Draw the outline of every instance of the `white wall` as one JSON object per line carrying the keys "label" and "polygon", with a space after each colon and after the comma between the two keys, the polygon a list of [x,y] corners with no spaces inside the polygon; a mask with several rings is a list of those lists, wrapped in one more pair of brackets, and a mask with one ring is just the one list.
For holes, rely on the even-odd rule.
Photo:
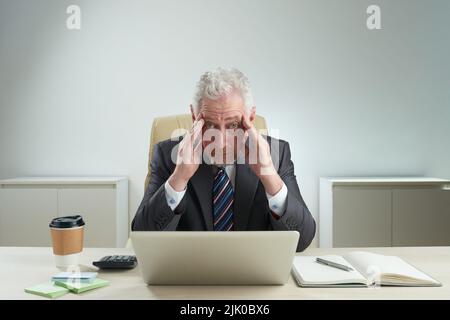
{"label": "white wall", "polygon": [[[134,214],[143,194],[150,129],[153,117],[187,112],[195,83],[203,71],[218,66],[236,66],[246,73],[251,80],[258,112],[267,118],[270,127],[280,128],[280,137],[290,141],[295,168],[302,194],[314,215],[318,216],[318,177],[329,175],[423,175],[450,178],[450,149],[448,140],[450,128],[450,52],[449,25],[450,1],[312,1],[206,1],[99,1],[34,1],[0,0],[0,178],[36,175],[127,175],[130,180],[130,217]],[[382,9],[382,30],[369,32],[365,26],[367,5],[377,3]],[[65,28],[66,6],[77,3],[82,9],[82,30],[70,31]]]}

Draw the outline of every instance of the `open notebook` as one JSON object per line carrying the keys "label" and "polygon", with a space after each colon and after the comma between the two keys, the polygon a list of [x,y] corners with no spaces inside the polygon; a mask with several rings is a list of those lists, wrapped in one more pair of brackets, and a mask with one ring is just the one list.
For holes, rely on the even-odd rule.
{"label": "open notebook", "polygon": [[364,287],[376,284],[386,286],[442,286],[439,282],[414,267],[398,257],[381,255],[368,252],[354,251],[343,256],[335,255],[328,255],[320,256],[321,258],[345,265],[351,267],[354,271],[346,271],[317,263],[316,260],[317,256],[296,256],[292,268],[294,276],[300,286],[305,287]]}

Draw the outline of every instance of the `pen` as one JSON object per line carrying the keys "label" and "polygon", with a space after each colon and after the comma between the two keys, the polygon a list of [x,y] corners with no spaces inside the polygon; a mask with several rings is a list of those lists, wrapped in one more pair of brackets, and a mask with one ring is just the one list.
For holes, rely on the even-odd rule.
{"label": "pen", "polygon": [[333,267],[346,271],[352,271],[353,269],[347,266],[334,262],[320,258],[316,258],[316,262],[332,267]]}

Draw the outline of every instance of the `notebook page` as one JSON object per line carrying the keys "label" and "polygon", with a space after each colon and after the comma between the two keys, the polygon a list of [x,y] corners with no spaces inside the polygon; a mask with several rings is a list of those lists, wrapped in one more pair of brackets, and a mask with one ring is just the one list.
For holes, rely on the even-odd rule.
{"label": "notebook page", "polygon": [[342,264],[351,267],[354,271],[346,271],[318,263],[315,261],[318,256],[296,256],[293,263],[294,273],[300,276],[302,284],[309,285],[345,284],[350,283],[355,283],[366,284],[366,279],[342,257],[337,255],[323,255],[325,256],[320,256],[321,258]]}
{"label": "notebook page", "polygon": [[420,271],[400,258],[395,256],[389,256],[360,251],[355,251],[344,255],[344,258],[357,268],[359,272],[363,274],[366,278],[373,277],[373,272],[381,272],[381,274],[393,274],[405,277],[413,278],[425,282],[437,283],[436,281],[424,273]]}

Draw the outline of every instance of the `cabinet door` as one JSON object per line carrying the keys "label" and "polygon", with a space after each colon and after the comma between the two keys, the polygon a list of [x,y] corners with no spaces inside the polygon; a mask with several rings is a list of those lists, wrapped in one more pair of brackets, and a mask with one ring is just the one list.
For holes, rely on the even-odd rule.
{"label": "cabinet door", "polygon": [[333,247],[363,247],[386,246],[391,246],[392,240],[392,232],[391,228],[392,224],[391,205],[391,190],[387,189],[364,187],[334,187],[333,194]]}
{"label": "cabinet door", "polygon": [[117,217],[116,212],[116,191],[114,187],[102,186],[81,186],[78,188],[74,187],[68,188],[62,188],[58,190],[58,208],[59,216],[71,215],[78,214],[82,215],[85,222],[85,230],[84,247],[116,247],[116,228],[117,224],[116,221]]}
{"label": "cabinet door", "polygon": [[446,190],[421,188],[422,189],[395,189],[393,195],[393,242],[394,246],[434,246],[439,245],[446,246],[450,245],[450,191]]}
{"label": "cabinet door", "polygon": [[7,187],[5,188],[0,188],[0,246],[51,246],[51,240],[49,228],[49,224],[52,219],[57,216],[57,189],[47,189],[28,187]]}

